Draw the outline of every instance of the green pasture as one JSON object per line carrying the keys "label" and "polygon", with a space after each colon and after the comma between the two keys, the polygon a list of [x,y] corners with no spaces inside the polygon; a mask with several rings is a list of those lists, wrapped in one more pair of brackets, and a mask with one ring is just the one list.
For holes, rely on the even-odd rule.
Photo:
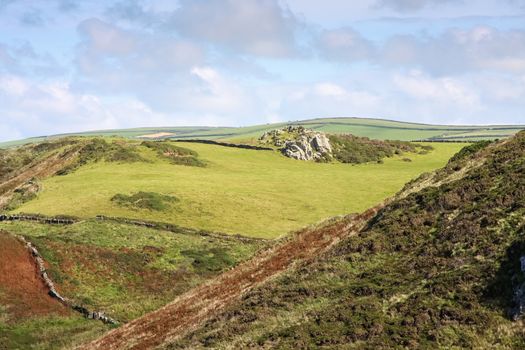
{"label": "green pasture", "polygon": [[[176,143],[199,153],[199,159],[207,163],[207,167],[194,167],[171,164],[168,160],[160,158],[153,150],[142,150],[142,156],[152,162],[121,163],[108,163],[102,162],[86,165],[68,175],[52,177],[42,181],[42,189],[37,198],[22,205],[15,211],[53,215],[66,214],[86,218],[94,217],[98,214],[163,221],[187,227],[266,238],[275,238],[302,227],[336,215],[363,211],[397,192],[405,183],[421,174],[443,166],[465,144],[451,143],[433,143],[434,150],[425,155],[407,153],[398,157],[386,159],[383,164],[368,164],[354,165],[334,163],[323,164],[293,160],[272,151],[258,151],[191,143]],[[117,194],[130,195],[140,191],[151,192],[177,197],[178,201],[171,204],[166,210],[158,211],[121,206],[110,199]],[[402,158],[411,158],[411,162],[403,161]]]}

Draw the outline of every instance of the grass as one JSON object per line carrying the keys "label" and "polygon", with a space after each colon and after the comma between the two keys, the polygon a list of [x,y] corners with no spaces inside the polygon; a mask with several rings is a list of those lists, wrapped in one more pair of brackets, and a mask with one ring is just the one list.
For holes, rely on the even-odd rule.
{"label": "grass", "polygon": [[[169,222],[182,226],[266,238],[274,238],[332,216],[361,211],[376,204],[399,190],[405,183],[421,174],[443,166],[464,144],[431,144],[435,149],[426,155],[409,153],[384,160],[384,164],[319,164],[288,159],[276,152],[248,150],[193,143],[176,143],[199,154],[199,159],[207,163],[207,167],[190,167],[171,164],[169,160],[159,157],[153,149],[140,148],[140,156],[147,161],[122,164],[103,161],[86,165],[70,174],[49,178],[42,182],[42,189],[37,198],[20,206],[16,211],[39,213],[50,215],[66,214],[87,218],[101,214]],[[177,197],[179,201],[171,204],[170,208],[164,211],[137,210],[120,206],[110,200],[117,194],[131,195],[139,191],[150,192]],[[401,159],[408,156],[413,162],[405,162]]]}
{"label": "grass", "polygon": [[19,350],[33,349],[36,350],[51,350],[71,347],[92,339],[110,328],[100,322],[95,322],[83,318],[79,316],[64,317],[56,316],[37,318],[22,321],[15,323],[3,323],[0,319],[0,349]]}
{"label": "grass", "polygon": [[93,310],[101,310],[120,321],[128,321],[160,307],[192,287],[250,257],[266,243],[260,241],[244,242],[191,234],[182,234],[106,221],[89,220],[68,226],[39,224],[30,222],[1,222],[0,228],[24,236],[37,246],[44,258],[50,265],[49,271],[53,280],[58,283],[59,292]]}
{"label": "grass", "polygon": [[176,197],[172,196],[162,195],[156,193],[150,192],[139,192],[132,195],[117,194],[110,199],[119,205],[124,207],[128,207],[136,209],[146,209],[160,211],[168,209],[171,203],[178,201]]}

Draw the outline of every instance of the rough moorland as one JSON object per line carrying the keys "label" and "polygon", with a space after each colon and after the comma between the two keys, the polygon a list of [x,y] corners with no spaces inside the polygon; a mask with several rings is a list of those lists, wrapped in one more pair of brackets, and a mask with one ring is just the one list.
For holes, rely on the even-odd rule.
{"label": "rough moorland", "polygon": [[[522,321],[524,271],[520,262],[525,252],[525,131],[511,139],[495,144],[477,144],[459,154],[444,168],[432,176],[436,184],[395,200],[384,208],[359,235],[345,239],[332,250],[312,263],[306,264],[245,295],[240,301],[196,331],[171,345],[169,349],[190,348],[335,348],[489,348],[520,349],[525,347],[525,333]],[[428,174],[410,184],[414,189],[429,179]]]}
{"label": "rough moorland", "polygon": [[87,320],[80,314],[63,307],[62,314],[55,311],[57,302],[49,297],[30,258],[29,252],[20,244],[20,249],[29,261],[27,274],[36,281],[31,285],[23,275],[20,281],[16,279],[21,265],[7,253],[13,251],[7,246],[5,238],[16,241],[13,235],[23,236],[36,247],[42,256],[49,276],[60,294],[85,309],[101,311],[121,324],[161,307],[179,295],[238,264],[266,245],[265,241],[240,239],[200,232],[194,232],[173,227],[170,231],[119,222],[105,218],[104,220],[89,220],[67,225],[56,225],[25,221],[0,221],[0,350],[5,343],[8,349],[56,349],[79,342],[88,341],[99,336],[112,327],[96,320]]}

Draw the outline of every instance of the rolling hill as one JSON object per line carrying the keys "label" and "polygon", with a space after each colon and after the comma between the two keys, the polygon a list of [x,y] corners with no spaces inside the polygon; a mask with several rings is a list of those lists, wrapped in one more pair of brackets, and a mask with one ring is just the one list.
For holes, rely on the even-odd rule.
{"label": "rolling hill", "polygon": [[[166,143],[190,153],[177,159],[196,159],[194,166],[177,164],[138,141],[106,137],[107,143],[98,139],[82,138],[66,140],[63,146],[53,142],[48,144],[52,150],[39,156],[33,167],[29,164],[29,169],[1,186],[7,190],[11,182],[20,180],[19,184],[27,183],[36,177],[34,186],[38,186],[38,195],[10,204],[10,213],[36,213],[48,215],[70,215],[85,219],[103,215],[167,222],[185,227],[265,238],[274,238],[332,216],[362,211],[398,191],[405,183],[421,174],[443,166],[450,157],[465,145],[456,143],[436,143],[433,150],[426,154],[412,153],[386,158],[382,164],[370,163],[355,165],[336,163],[317,164],[289,159],[274,151],[261,151],[194,143]],[[127,205],[114,199],[124,196],[133,196],[142,191],[151,196],[170,196],[174,199],[160,210]],[[33,152],[24,156],[24,149],[15,149],[14,154],[32,159]],[[41,177],[35,168],[51,169]],[[68,168],[62,162],[76,162]],[[23,196],[20,189],[15,197]],[[47,176],[58,172],[59,176]]]}
{"label": "rolling hill", "polygon": [[173,302],[85,345],[80,349],[140,349],[145,348],[180,349],[325,348],[329,349],[424,348],[483,348],[520,349],[525,346],[522,318],[525,301],[522,291],[525,285],[523,268],[525,215],[525,131],[510,139],[495,144],[479,143],[463,149],[442,169],[411,182],[394,197],[361,214],[333,220],[315,228],[306,229],[234,269],[179,297]]}
{"label": "rolling hill", "polygon": [[195,330],[172,335],[171,344],[165,349],[202,348],[238,349],[251,348],[291,348],[362,349],[393,348],[425,349],[437,348],[522,349],[525,345],[522,319],[524,300],[522,294],[524,275],[523,268],[525,221],[525,131],[510,140],[493,145],[475,145],[460,152],[442,169],[432,175],[426,175],[408,185],[355,235],[348,235],[331,249],[246,293],[240,293],[237,300],[210,314]]}
{"label": "rolling hill", "polygon": [[319,131],[330,133],[350,133],[355,135],[384,140],[388,139],[409,141],[413,140],[448,141],[469,141],[489,139],[504,138],[514,134],[520,130],[525,129],[525,125],[464,125],[437,125],[413,123],[382,119],[362,118],[319,118],[315,119],[241,127],[156,127],[108,130],[45,136],[0,143],[0,148],[42,141],[51,138],[67,136],[118,136],[130,138],[137,138],[143,136],[157,136],[161,138],[222,140],[243,143],[251,143],[262,134],[267,131],[279,128],[288,125],[299,125]]}

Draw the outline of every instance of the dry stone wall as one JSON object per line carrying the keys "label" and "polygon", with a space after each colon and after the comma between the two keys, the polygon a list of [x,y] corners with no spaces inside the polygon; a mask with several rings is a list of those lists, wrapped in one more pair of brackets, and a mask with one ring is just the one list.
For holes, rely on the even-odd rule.
{"label": "dry stone wall", "polygon": [[104,312],[98,311],[91,311],[81,305],[77,304],[71,300],[62,296],[57,290],[54,283],[49,276],[45,267],[44,261],[37,249],[33,244],[20,235],[16,237],[26,246],[34,260],[40,275],[45,285],[48,289],[48,294],[52,297],[58,300],[63,304],[82,314],[87,318],[102,321],[103,323],[116,325],[118,322],[105,314]]}
{"label": "dry stone wall", "polygon": [[246,237],[239,234],[230,234],[200,230],[189,228],[167,223],[149,221],[117,217],[113,217],[101,215],[97,215],[95,219],[102,221],[106,220],[131,225],[146,227],[159,230],[163,230],[183,234],[189,234],[205,236],[226,240],[231,240],[249,242],[256,242],[254,241],[264,242],[268,239],[260,238]]}
{"label": "dry stone wall", "polygon": [[30,221],[49,224],[72,224],[79,221],[75,218],[50,217],[43,216],[39,215],[29,214],[15,214],[11,215],[7,214],[0,214],[0,221]]}

